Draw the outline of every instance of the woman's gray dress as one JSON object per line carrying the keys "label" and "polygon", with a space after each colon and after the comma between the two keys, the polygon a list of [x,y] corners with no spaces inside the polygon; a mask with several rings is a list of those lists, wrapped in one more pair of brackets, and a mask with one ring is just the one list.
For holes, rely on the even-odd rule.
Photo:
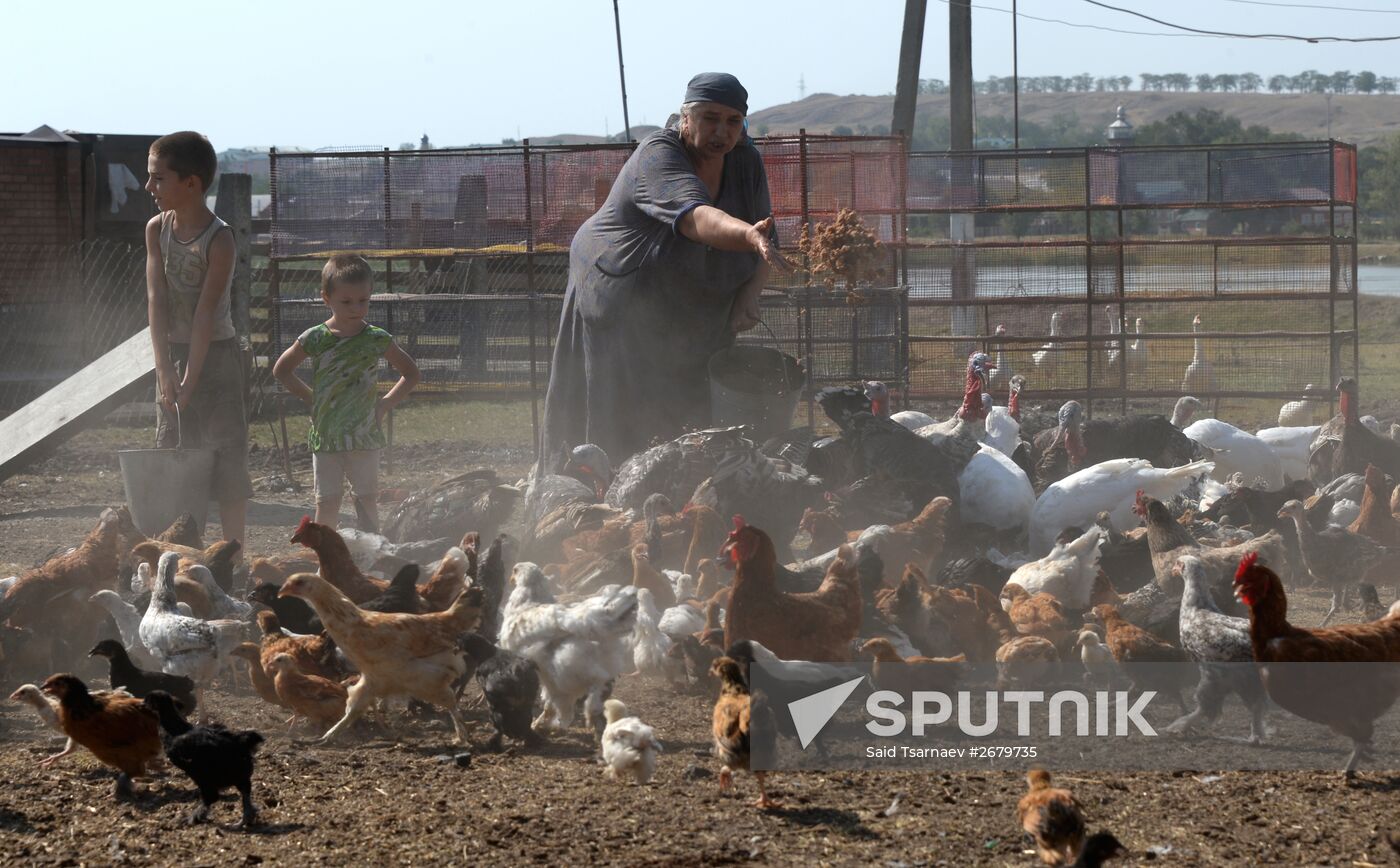
{"label": "woman's gray dress", "polygon": [[580,227],[571,244],[569,278],[547,392],[541,456],[557,455],[560,447],[592,442],[607,451],[614,467],[652,442],[710,424],[707,362],[712,353],[733,343],[728,321],[736,292],[751,277],[761,261],[757,254],[718,251],[683,237],[676,225],[694,207],[710,204],[750,224],[772,214],[763,162],[747,137],[726,156],[719,195],[712,200],[674,130],[659,130],[643,140],[620,172],[604,205]]}

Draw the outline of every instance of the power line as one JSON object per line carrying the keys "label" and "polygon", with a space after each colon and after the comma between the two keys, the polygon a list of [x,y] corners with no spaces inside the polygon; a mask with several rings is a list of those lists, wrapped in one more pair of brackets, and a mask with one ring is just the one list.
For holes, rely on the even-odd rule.
{"label": "power line", "polygon": [[1375,9],[1355,7],[1343,7],[1326,5],[1302,3],[1270,2],[1270,0],[1226,0],[1230,2],[1251,5],[1281,8],[1306,9],[1315,9],[1329,11],[1353,12],[1379,14],[1400,14],[1400,10],[1392,9]]}
{"label": "power line", "polygon": [[[1032,15],[1024,12],[1016,11],[1015,15],[1021,19],[1032,20],[1045,23],[1051,23],[1081,29],[1088,29],[1127,35],[1154,36],[1176,38],[1222,38],[1206,34],[1179,33],[1138,31],[1099,25],[1080,23]],[[983,5],[971,4],[971,8],[1011,15],[1013,10]],[[938,0],[946,5],[951,0]]]}
{"label": "power line", "polygon": [[1354,37],[1319,36],[1305,36],[1273,33],[1251,34],[1209,30],[1176,24],[1133,10],[1115,6],[1098,0],[1082,0],[1088,4],[1141,18],[1160,25],[1196,34],[1232,38],[1279,40],[1289,40],[1313,43],[1357,43],[1395,41],[1400,40],[1400,36]]}

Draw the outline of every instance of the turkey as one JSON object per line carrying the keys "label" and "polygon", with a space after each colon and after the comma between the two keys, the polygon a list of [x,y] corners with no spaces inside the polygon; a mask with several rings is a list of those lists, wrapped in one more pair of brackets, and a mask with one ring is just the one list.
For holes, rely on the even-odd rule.
{"label": "turkey", "polygon": [[1350,377],[1342,377],[1335,388],[1340,394],[1339,413],[1319,429],[1310,448],[1309,464],[1312,481],[1321,487],[1341,475],[1352,473],[1363,474],[1368,464],[1374,464],[1389,476],[1400,478],[1400,443],[1376,433],[1364,424],[1359,412],[1357,380]]}
{"label": "turkey", "polygon": [[1247,485],[1256,486],[1261,480],[1266,490],[1277,491],[1284,486],[1284,475],[1280,458],[1273,448],[1260,438],[1218,419],[1207,418],[1195,421],[1183,431],[1186,436],[1214,452],[1215,468],[1212,474],[1213,479],[1225,481],[1237,472],[1242,474]]}
{"label": "turkey", "polygon": [[527,528],[536,524],[542,517],[559,508],[574,502],[597,503],[603,499],[612,479],[610,459],[602,449],[593,444],[585,444],[566,450],[561,450],[549,472],[541,473],[538,465],[534,468],[526,486],[525,503],[525,519]]}
{"label": "turkey", "polygon": [[477,531],[484,536],[493,536],[510,516],[521,495],[520,490],[500,482],[494,469],[481,468],[459,475],[411,495],[395,508],[384,525],[384,536],[395,542],[443,538],[458,540],[468,531]]}
{"label": "turkey", "polygon": [[1308,478],[1308,466],[1310,447],[1320,428],[1317,424],[1298,427],[1274,427],[1262,429],[1256,432],[1256,436],[1270,447],[1280,459],[1281,469],[1287,480],[1294,481]]}
{"label": "turkey", "polygon": [[1194,441],[1179,428],[1201,404],[1195,398],[1185,397],[1178,401],[1171,420],[1159,414],[1125,416],[1084,421],[1083,407],[1077,402],[1068,402],[1060,409],[1059,426],[1052,432],[1043,432],[1036,438],[1041,457],[1036,466],[1038,484],[1044,486],[1059,480],[1069,473],[1109,460],[1123,458],[1141,458],[1161,467],[1179,466],[1196,458],[1199,450]]}
{"label": "turkey", "polygon": [[674,504],[682,505],[688,502],[697,486],[713,473],[725,456],[736,451],[745,453],[753,451],[753,443],[747,439],[745,426],[738,426],[690,432],[642,451],[628,458],[618,469],[604,499],[606,504],[617,509],[639,511],[650,494],[661,493]]}
{"label": "turkey", "polygon": [[822,502],[824,492],[821,479],[808,473],[805,468],[780,459],[771,458],[757,450],[749,440],[742,440],[748,449],[733,449],[723,456],[711,475],[696,488],[689,501],[695,505],[708,507],[720,515],[744,514],[767,527],[783,529],[784,533],[774,535],[780,559],[792,558],[788,543],[805,510]]}
{"label": "turkey", "polygon": [[1140,490],[1161,500],[1170,500],[1183,492],[1196,476],[1209,474],[1214,468],[1213,461],[1203,460],[1168,468],[1157,468],[1144,459],[1121,458],[1103,462],[1077,472],[1049,486],[1036,502],[1030,521],[1030,548],[1032,555],[1039,556],[1049,552],[1063,529],[1071,526],[1086,527],[1093,524],[1100,511],[1107,511],[1114,527],[1130,527],[1136,524],[1135,503]]}
{"label": "turkey", "polygon": [[958,478],[962,522],[987,525],[1002,530],[1027,527],[1037,496],[1027,475],[1011,458],[991,446],[983,445]]}

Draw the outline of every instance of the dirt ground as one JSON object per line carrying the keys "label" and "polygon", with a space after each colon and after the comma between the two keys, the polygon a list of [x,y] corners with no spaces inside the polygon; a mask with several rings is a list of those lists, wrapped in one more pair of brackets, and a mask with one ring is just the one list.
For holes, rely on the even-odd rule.
{"label": "dirt ground", "polygon": [[[230,795],[216,808],[214,824],[190,828],[182,821],[195,804],[193,786],[178,772],[140,784],[135,804],[117,804],[110,797],[112,774],[81,752],[44,771],[35,762],[63,745],[27,708],[0,702],[0,860],[7,864],[408,864],[715,864],[1033,865],[1015,822],[1015,804],[1024,788],[1019,773],[815,772],[774,775],[774,788],[784,807],[765,814],[748,805],[756,794],[751,776],[739,775],[737,797],[720,795],[709,749],[710,696],[680,692],[656,681],[623,678],[615,694],[655,729],[666,746],[655,782],[644,787],[607,784],[595,762],[592,735],[578,728],[538,749],[491,754],[483,748],[491,732],[483,710],[469,709],[471,763],[460,766],[445,721],[409,719],[396,709],[335,747],[314,746],[307,732],[288,733],[280,713],[252,696],[213,691],[210,708],[228,726],[259,729],[267,738],[259,759],[254,792],[265,825],[253,832],[236,831],[237,805]],[[1400,864],[1386,843],[1387,832],[1400,832],[1400,774],[1368,769],[1357,786],[1344,787],[1339,773],[1221,771],[1206,768],[1174,773],[1065,773],[1056,779],[1074,790],[1093,830],[1112,830],[1133,852],[1126,864]],[[75,542],[90,528],[101,506],[121,501],[121,483],[111,450],[78,444],[0,486],[0,575],[30,565],[58,546]],[[487,463],[511,478],[529,459],[518,451],[420,445],[398,451],[383,485],[411,487],[449,472]],[[309,496],[281,491],[263,481],[250,520],[250,548],[258,553],[281,551]],[[1325,603],[1313,592],[1291,599],[1299,621],[1315,624]],[[255,456],[255,478],[273,473],[271,456]]]}

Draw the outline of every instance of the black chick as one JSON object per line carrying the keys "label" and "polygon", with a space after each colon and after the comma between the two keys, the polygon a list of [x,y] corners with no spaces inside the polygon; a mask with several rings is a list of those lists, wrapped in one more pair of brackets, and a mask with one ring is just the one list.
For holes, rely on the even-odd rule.
{"label": "black chick", "polygon": [[106,657],[109,661],[109,677],[112,690],[123,689],[138,698],[143,698],[157,690],[169,693],[182,703],[183,707],[192,712],[196,706],[194,682],[189,677],[142,670],[131,661],[127,651],[119,641],[112,639],[99,641],[88,653],[88,657],[97,656]]}
{"label": "black chick", "polygon": [[242,803],[241,826],[250,827],[257,823],[257,812],[251,796],[255,752],[264,741],[263,735],[251,730],[232,731],[221,725],[192,725],[181,715],[176,699],[164,691],[156,690],[145,697],[144,704],[156,712],[159,718],[165,752],[171,763],[186,773],[198,788],[201,805],[188,817],[191,824],[207,821],[210,809],[218,800],[222,790],[231,787],[238,789]]}
{"label": "black chick", "polygon": [[[505,594],[506,574],[506,547],[509,540],[508,535],[502,534],[494,539],[480,560],[476,577],[472,583],[476,587],[480,587],[484,593],[484,603],[478,631],[487,636],[498,636],[501,623],[501,609]],[[631,567],[629,556],[627,569],[629,576]]]}
{"label": "black chick", "polygon": [[489,706],[492,723],[496,731],[489,744],[493,751],[501,750],[504,737],[508,736],[533,746],[540,739],[531,726],[540,685],[538,671],[533,662],[510,651],[498,648],[489,640],[477,633],[469,633],[459,640],[466,652],[477,662],[476,677]]}
{"label": "black chick", "polygon": [[[277,617],[279,624],[294,633],[307,634],[320,632],[319,622],[310,606],[297,597],[278,597],[280,586],[260,580],[247,595],[247,601],[261,604],[271,610]],[[316,621],[316,630],[311,628]]]}
{"label": "black chick", "polygon": [[1078,857],[1070,868],[1100,868],[1107,860],[1128,855],[1126,847],[1111,833],[1101,832],[1093,835],[1085,841]]}
{"label": "black chick", "polygon": [[429,610],[426,602],[418,593],[416,584],[421,571],[417,564],[407,564],[397,572],[386,589],[378,596],[360,605],[361,609],[384,613],[398,613],[421,614]]}

